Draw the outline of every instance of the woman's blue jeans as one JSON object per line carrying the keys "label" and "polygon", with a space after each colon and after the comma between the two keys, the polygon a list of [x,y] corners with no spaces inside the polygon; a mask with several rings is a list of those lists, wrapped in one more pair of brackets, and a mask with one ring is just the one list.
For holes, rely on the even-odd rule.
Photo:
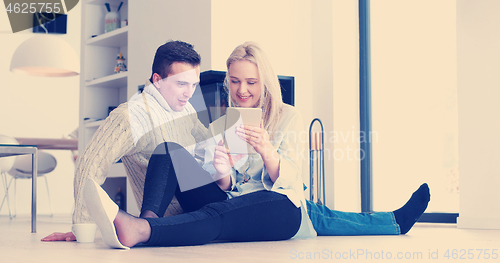
{"label": "woman's blue jeans", "polygon": [[307,210],[314,228],[319,236],[343,236],[366,235],[400,235],[400,227],[396,222],[393,212],[355,213],[332,210],[323,205],[319,205],[311,201],[307,200]]}

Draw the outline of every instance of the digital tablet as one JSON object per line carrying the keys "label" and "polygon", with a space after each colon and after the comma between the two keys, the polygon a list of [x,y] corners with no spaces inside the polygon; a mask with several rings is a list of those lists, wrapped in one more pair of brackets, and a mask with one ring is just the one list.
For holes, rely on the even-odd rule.
{"label": "digital tablet", "polygon": [[255,149],[251,145],[240,139],[236,133],[236,127],[243,125],[250,125],[259,127],[261,120],[262,116],[262,112],[261,108],[251,108],[229,107],[226,112],[225,140],[226,146],[229,150],[231,154],[252,154],[256,153]]}

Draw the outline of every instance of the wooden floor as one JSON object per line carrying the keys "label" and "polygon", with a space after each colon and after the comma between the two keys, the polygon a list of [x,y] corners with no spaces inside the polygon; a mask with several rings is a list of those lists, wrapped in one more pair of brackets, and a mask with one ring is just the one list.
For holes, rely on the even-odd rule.
{"label": "wooden floor", "polygon": [[70,263],[85,262],[118,262],[122,263],[131,262],[137,263],[168,262],[293,262],[306,260],[310,261],[355,262],[490,262],[500,262],[500,230],[480,230],[458,229],[453,225],[417,224],[407,235],[397,236],[320,237],[307,240],[292,240],[275,242],[227,243],[214,243],[201,246],[185,247],[137,247],[130,250],[119,250],[109,249],[103,242],[98,232],[94,243],[58,242],[40,242],[41,238],[55,231],[66,232],[70,230],[71,221],[69,216],[39,217],[37,234],[30,233],[30,217],[22,216],[12,219],[6,216],[0,216],[0,263],[21,262],[34,262],[41,263],[66,262]]}

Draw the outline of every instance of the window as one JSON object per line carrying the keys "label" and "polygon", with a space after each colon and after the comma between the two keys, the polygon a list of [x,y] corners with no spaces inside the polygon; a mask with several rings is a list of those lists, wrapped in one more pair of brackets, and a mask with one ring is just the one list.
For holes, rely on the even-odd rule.
{"label": "window", "polygon": [[434,1],[430,0],[414,1],[386,0],[382,1],[371,1],[369,8],[370,27],[371,43],[371,107],[364,111],[371,110],[372,154],[371,169],[372,191],[366,198],[370,198],[373,211],[389,211],[400,207],[423,182],[427,182],[431,190],[431,200],[426,213],[445,213],[437,217],[425,216],[431,221],[450,222],[450,218],[456,218],[459,204],[458,199],[459,188],[458,175],[458,133],[456,55],[456,12],[455,1]]}

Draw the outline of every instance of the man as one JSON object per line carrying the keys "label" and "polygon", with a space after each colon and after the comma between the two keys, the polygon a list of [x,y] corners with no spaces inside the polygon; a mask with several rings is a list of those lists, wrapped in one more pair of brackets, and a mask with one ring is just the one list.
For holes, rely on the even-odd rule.
{"label": "man", "polygon": [[[206,128],[199,120],[196,112],[189,101],[199,83],[201,57],[190,44],[179,41],[169,41],[157,49],[153,63],[151,76],[142,93],[135,94],[128,102],[122,104],[113,111],[95,133],[82,155],[77,160],[74,184],[75,210],[73,216],[73,223],[79,223],[92,222],[84,203],[82,192],[84,182],[90,178],[103,185],[111,166],[121,159],[124,165],[136,199],[140,205],[143,197],[144,181],[149,159],[156,146],[163,142],[175,142],[185,147],[194,156],[200,159],[203,153],[196,150],[196,145],[203,149],[200,145],[206,138]],[[65,233],[56,232],[42,239],[42,241],[75,241],[75,237],[71,232]],[[178,214],[183,212],[178,204],[173,201],[166,214]]]}

